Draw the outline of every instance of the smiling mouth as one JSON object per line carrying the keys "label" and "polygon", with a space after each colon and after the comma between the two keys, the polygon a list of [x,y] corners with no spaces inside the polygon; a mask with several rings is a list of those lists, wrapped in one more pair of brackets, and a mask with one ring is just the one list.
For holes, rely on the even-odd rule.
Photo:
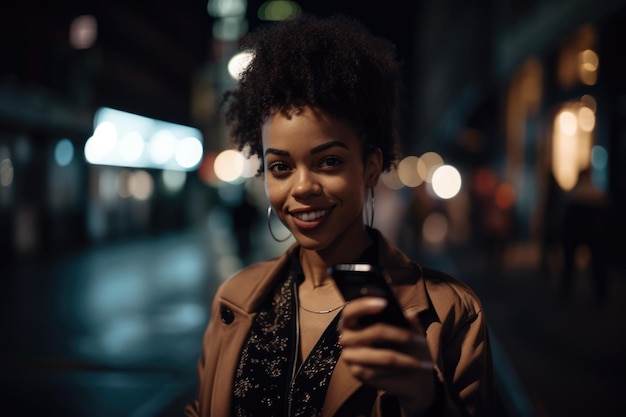
{"label": "smiling mouth", "polygon": [[322,210],[318,210],[307,212],[291,213],[293,214],[291,215],[299,220],[306,222],[310,222],[315,221],[323,217],[328,214],[330,210],[329,209],[326,209]]}

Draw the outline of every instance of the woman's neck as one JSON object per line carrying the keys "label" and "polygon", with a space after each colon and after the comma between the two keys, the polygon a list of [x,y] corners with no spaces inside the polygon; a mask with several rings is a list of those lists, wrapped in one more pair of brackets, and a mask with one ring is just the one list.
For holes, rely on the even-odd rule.
{"label": "woman's neck", "polygon": [[330,279],[327,272],[328,268],[335,264],[347,262],[354,262],[365,250],[372,242],[372,241],[365,229],[363,229],[363,235],[356,239],[349,239],[349,242],[344,241],[323,250],[318,251],[305,249],[301,247],[299,257],[303,273],[306,281],[314,288],[320,287],[326,285]]}

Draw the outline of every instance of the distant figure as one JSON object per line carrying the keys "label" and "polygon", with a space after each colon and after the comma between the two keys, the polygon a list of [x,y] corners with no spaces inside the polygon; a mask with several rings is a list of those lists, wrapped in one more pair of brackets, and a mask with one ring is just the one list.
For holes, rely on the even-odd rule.
{"label": "distant figure", "polygon": [[237,241],[240,258],[247,261],[252,249],[251,235],[259,220],[260,216],[257,207],[251,203],[247,193],[244,192],[240,203],[231,208],[232,224]]}
{"label": "distant figure", "polygon": [[510,204],[503,204],[497,197],[499,186],[506,183],[497,183],[493,192],[483,204],[481,212],[483,216],[482,221],[483,232],[489,263],[488,274],[490,279],[496,279],[500,274],[504,265],[506,248],[515,236],[515,221],[512,200]]}
{"label": "distant figure", "polygon": [[547,183],[543,232],[541,243],[541,270],[545,276],[552,277],[556,275],[555,261],[558,257],[559,252],[561,248],[561,233],[563,218],[563,201],[565,193],[559,185],[552,172],[550,172],[547,179]]}
{"label": "distant figure", "polygon": [[591,258],[591,272],[595,294],[595,299],[598,305],[605,303],[607,295],[607,248],[606,243],[607,239],[608,215],[607,200],[605,194],[594,186],[591,179],[591,171],[588,169],[581,172],[576,186],[565,196],[563,226],[561,233],[564,253],[564,264],[561,285],[561,289],[564,300],[569,300],[576,271],[576,250],[584,244],[588,247]]}

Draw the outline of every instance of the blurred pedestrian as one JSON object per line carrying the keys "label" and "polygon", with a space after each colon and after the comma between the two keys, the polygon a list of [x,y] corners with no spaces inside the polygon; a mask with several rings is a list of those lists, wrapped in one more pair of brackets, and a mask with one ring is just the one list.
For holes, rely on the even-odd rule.
{"label": "blurred pedestrian", "polygon": [[241,198],[230,210],[232,219],[232,223],[238,247],[238,251],[240,258],[244,261],[248,261],[253,252],[252,239],[253,233],[260,219],[260,215],[258,209],[250,200],[249,193],[244,190]]}
{"label": "blurred pedestrian", "polygon": [[[427,416],[492,416],[493,376],[487,325],[479,299],[467,285],[441,272],[422,267],[408,258],[372,225],[375,211],[373,190],[381,174],[398,160],[396,127],[401,74],[392,44],[369,33],[361,24],[349,18],[336,16],[323,18],[302,14],[295,18],[263,26],[244,40],[243,48],[254,53],[236,88],[226,95],[226,118],[238,148],[260,157],[269,209],[290,231],[296,242],[280,257],[244,268],[225,281],[215,295],[200,361],[198,398],[185,409],[188,416]],[[361,318],[381,311],[386,304],[383,298],[365,297],[346,303],[327,270],[336,263],[373,263],[384,271],[411,324],[407,329],[377,322],[364,328],[357,325]]]}
{"label": "blurred pedestrian", "polygon": [[606,302],[608,281],[607,262],[608,216],[609,212],[606,195],[593,184],[590,168],[580,172],[578,181],[574,188],[567,193],[565,199],[564,216],[561,235],[564,254],[564,262],[561,280],[561,295],[565,301],[569,301],[577,270],[577,254],[581,248],[586,247],[590,256],[590,275],[596,303],[600,306]]}
{"label": "blurred pedestrian", "polygon": [[556,261],[560,256],[562,247],[561,236],[562,229],[564,197],[565,193],[560,186],[552,172],[550,171],[547,177],[546,184],[544,210],[541,245],[541,257],[540,261],[541,269],[545,276],[555,277],[556,278],[558,267],[554,267],[561,261]]}

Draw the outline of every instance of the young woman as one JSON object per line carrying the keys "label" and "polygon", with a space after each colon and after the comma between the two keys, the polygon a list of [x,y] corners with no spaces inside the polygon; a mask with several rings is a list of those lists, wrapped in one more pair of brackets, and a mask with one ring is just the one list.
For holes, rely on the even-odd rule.
{"label": "young woman", "polygon": [[[238,148],[261,157],[264,181],[270,209],[291,232],[296,241],[281,257],[246,267],[226,281],[216,293],[199,363],[199,387],[197,400],[185,409],[188,416],[218,417],[241,416],[490,416],[492,411],[493,381],[487,329],[479,300],[466,285],[447,275],[417,265],[364,220],[364,212],[373,212],[373,192],[382,171],[390,169],[398,158],[396,129],[400,74],[392,45],[371,35],[362,25],[348,18],[302,16],[263,27],[247,38],[244,47],[255,54],[235,90],[226,94],[226,117]],[[359,320],[382,310],[387,302],[380,297],[365,297],[346,303],[327,270],[337,263],[374,263],[385,272],[411,325],[409,329],[381,323],[360,327]]]}

